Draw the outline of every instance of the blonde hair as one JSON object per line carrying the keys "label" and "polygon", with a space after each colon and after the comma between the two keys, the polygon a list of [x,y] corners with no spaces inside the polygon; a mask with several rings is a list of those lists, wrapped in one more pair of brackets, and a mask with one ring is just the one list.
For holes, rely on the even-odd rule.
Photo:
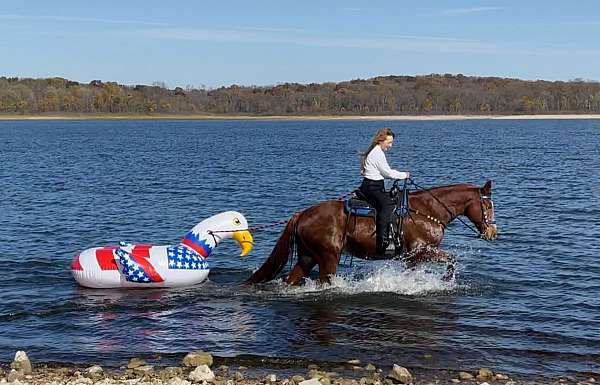
{"label": "blonde hair", "polygon": [[361,175],[363,175],[365,170],[365,165],[367,156],[373,149],[377,145],[382,142],[386,140],[388,136],[396,137],[391,128],[385,127],[384,128],[380,128],[374,136],[371,143],[366,151],[360,154],[361,163]]}

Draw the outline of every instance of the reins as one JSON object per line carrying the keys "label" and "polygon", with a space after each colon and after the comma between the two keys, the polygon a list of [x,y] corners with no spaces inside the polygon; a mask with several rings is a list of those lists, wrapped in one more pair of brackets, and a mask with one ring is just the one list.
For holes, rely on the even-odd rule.
{"label": "reins", "polygon": [[[475,233],[478,237],[488,241],[487,239],[483,238],[481,233],[475,229],[461,218],[453,213],[449,208],[427,189],[419,185],[410,178],[407,178],[408,183],[421,191],[425,191],[427,193],[437,201],[450,215],[451,220],[458,219],[462,224]],[[246,229],[241,230],[247,230],[252,232],[256,232],[288,223],[289,219],[284,219],[261,225],[254,226],[250,226]],[[430,215],[415,209],[409,208],[409,211],[415,214],[424,216],[431,221],[440,225],[445,228],[446,226],[442,221]],[[217,233],[231,232],[231,230],[208,230],[208,233],[214,238]],[[341,201],[353,194],[353,191],[338,196],[335,200]],[[347,221],[346,226],[349,225]]]}
{"label": "reins", "polygon": [[[250,226],[246,229],[240,229],[243,230],[247,230],[251,232],[255,232],[285,224],[290,220],[285,218],[284,220],[280,220],[274,221],[270,223],[254,226]],[[335,200],[342,201],[353,194],[353,192],[347,192],[335,198]],[[212,233],[217,233],[232,232],[229,230],[208,230],[208,233],[212,235]],[[291,214],[290,218],[295,214],[299,212],[295,212]]]}

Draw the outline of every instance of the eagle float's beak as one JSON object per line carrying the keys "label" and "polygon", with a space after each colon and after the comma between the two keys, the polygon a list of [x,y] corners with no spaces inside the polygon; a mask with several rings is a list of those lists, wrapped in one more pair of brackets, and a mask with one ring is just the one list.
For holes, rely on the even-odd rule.
{"label": "eagle float's beak", "polygon": [[232,238],[234,239],[239,243],[242,250],[240,256],[245,256],[249,254],[253,247],[253,238],[248,230],[243,230],[241,231],[237,231],[233,232]]}

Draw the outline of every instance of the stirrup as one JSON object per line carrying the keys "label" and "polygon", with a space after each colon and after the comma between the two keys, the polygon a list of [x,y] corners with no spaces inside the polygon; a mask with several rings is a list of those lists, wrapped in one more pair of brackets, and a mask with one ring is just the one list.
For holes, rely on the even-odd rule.
{"label": "stirrup", "polygon": [[384,254],[384,257],[389,257],[391,258],[395,257],[396,253],[396,248],[394,242],[390,242],[386,247],[383,254]]}

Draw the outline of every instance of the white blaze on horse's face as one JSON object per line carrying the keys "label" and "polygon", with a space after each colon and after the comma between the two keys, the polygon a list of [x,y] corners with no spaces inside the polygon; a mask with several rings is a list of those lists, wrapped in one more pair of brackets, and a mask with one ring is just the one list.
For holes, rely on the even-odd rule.
{"label": "white blaze on horse's face", "polygon": [[495,219],[494,206],[492,198],[492,181],[487,181],[483,187],[479,189],[479,197],[473,199],[470,210],[470,218],[473,223],[476,224],[482,238],[491,241],[497,239],[497,229]]}
{"label": "white blaze on horse's face", "polygon": [[482,213],[483,221],[484,228],[482,232],[482,238],[489,240],[495,240],[497,237],[497,228],[495,218],[494,207],[491,195],[482,195],[481,200]]}

